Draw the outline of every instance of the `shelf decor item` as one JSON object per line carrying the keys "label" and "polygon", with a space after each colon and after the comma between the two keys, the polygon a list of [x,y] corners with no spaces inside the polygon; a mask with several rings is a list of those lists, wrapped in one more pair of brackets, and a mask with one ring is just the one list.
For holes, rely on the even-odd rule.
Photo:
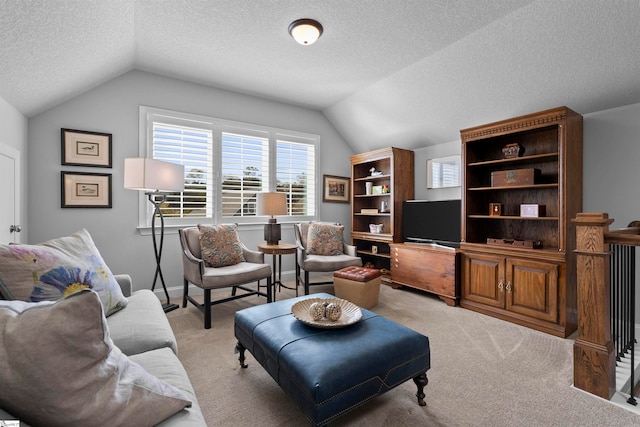
{"label": "shelf decor item", "polygon": [[520,204],[520,217],[542,217],[546,216],[546,206],[538,204]]}
{"label": "shelf decor item", "polygon": [[376,169],[377,168],[373,167],[369,169],[369,171],[372,177],[379,176],[383,174],[383,172],[381,171],[376,170]]}
{"label": "shelf decor item", "polygon": [[101,167],[112,168],[112,135],[113,134],[61,128],[62,165]]}
{"label": "shelf decor item", "polygon": [[369,224],[370,232],[375,234],[379,234],[382,233],[383,228],[383,224]]}
{"label": "shelf decor item", "polygon": [[372,208],[363,208],[360,213],[364,215],[377,215],[378,213],[378,209]]}
{"label": "shelf decor item", "polygon": [[512,144],[507,144],[502,150],[503,154],[505,158],[514,158],[522,156],[524,153],[524,147],[517,143],[510,143]]}
{"label": "shelf decor item", "polygon": [[531,185],[536,184],[540,177],[541,173],[539,169],[531,168],[522,168],[524,169],[519,169],[499,171],[495,171],[491,173],[491,187]]}
{"label": "shelf decor item", "polygon": [[500,203],[490,203],[489,206],[489,215],[492,216],[501,216],[502,208],[502,204]]}

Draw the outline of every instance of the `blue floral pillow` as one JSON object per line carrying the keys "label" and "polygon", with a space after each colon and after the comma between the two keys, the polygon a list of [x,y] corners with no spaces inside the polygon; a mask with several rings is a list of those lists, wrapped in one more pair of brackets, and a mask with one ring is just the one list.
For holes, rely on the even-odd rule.
{"label": "blue floral pillow", "polygon": [[0,245],[0,277],[15,299],[29,302],[54,301],[83,289],[92,289],[99,295],[104,311],[107,316],[125,307],[128,301],[123,295],[120,287],[102,258],[89,233],[84,229],[65,237],[52,240],[36,245]]}
{"label": "blue floral pillow", "polygon": [[242,248],[237,231],[237,224],[204,225],[199,224],[201,253],[202,258],[208,266],[215,267],[223,267],[237,264],[245,261]]}

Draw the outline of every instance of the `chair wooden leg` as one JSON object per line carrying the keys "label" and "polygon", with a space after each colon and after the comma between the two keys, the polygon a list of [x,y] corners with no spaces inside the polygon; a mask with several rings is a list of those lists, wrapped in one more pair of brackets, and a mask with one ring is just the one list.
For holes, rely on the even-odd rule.
{"label": "chair wooden leg", "polygon": [[210,329],[211,327],[211,312],[212,308],[211,303],[211,289],[205,289],[204,292],[204,328],[206,329]]}
{"label": "chair wooden leg", "polygon": [[185,308],[187,305],[187,299],[188,293],[189,283],[187,279],[183,279],[184,286],[183,295],[182,308]]}
{"label": "chair wooden leg", "polygon": [[304,281],[305,295],[309,295],[309,272],[305,270],[305,277]]}
{"label": "chair wooden leg", "polygon": [[[269,277],[265,280],[267,280],[267,302],[270,303],[273,301],[272,285],[272,281],[271,277]],[[275,292],[275,289],[273,289],[273,292]]]}

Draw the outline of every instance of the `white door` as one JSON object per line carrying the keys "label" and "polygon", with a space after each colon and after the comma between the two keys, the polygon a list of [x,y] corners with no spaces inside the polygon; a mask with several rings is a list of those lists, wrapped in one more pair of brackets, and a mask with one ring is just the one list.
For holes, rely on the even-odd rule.
{"label": "white door", "polygon": [[16,149],[7,145],[0,143],[0,244],[6,244],[12,242],[19,243],[21,227],[19,223],[20,215],[20,152]]}

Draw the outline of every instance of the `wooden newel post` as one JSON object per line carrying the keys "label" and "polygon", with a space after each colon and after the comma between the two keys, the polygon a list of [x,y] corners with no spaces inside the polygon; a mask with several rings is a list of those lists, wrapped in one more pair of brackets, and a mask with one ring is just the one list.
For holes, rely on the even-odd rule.
{"label": "wooden newel post", "polygon": [[579,213],[573,221],[576,227],[577,295],[578,323],[578,337],[574,345],[574,386],[608,400],[614,395],[616,383],[615,376],[615,349],[611,337],[610,300],[610,257],[609,246],[605,241],[605,235],[609,230],[609,226],[612,222],[606,213]]}

